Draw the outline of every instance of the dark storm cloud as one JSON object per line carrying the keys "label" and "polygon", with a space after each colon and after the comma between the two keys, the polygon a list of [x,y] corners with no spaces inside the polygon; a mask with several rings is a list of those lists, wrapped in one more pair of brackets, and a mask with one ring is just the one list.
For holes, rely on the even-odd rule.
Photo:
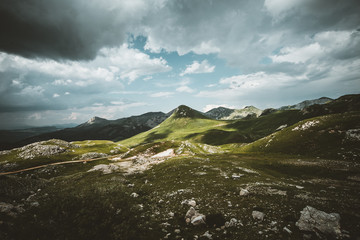
{"label": "dark storm cloud", "polygon": [[94,1],[52,0],[4,0],[0,2],[0,27],[1,31],[0,46],[0,50],[6,52],[21,55],[27,57],[43,57],[55,59],[70,59],[74,60],[83,59],[93,59],[100,48],[107,46],[111,46],[120,45],[126,37],[126,29],[133,19],[128,19],[126,25],[123,20],[127,14],[124,8],[120,5],[113,6]]}

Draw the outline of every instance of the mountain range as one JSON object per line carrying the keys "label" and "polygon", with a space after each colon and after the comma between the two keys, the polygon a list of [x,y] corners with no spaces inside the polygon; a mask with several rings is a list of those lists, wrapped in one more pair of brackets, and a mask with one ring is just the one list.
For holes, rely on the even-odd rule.
{"label": "mountain range", "polygon": [[[109,120],[95,116],[86,122],[75,127],[60,129],[50,127],[25,129],[20,131],[18,130],[1,130],[0,150],[10,149],[14,147],[23,146],[30,143],[52,139],[59,139],[67,141],[96,140],[106,140],[117,141],[129,138],[137,134],[153,128],[169,117],[176,109],[168,113],[158,112],[151,112],[140,115],[114,120]],[[302,110],[307,107],[314,105],[318,105],[328,103],[333,100],[329,98],[324,97],[312,100],[307,100],[297,104],[289,106],[284,106],[277,109],[269,109],[261,110],[253,106],[247,106],[242,109],[233,109],[222,107],[215,108],[204,113],[200,112],[198,113],[211,119],[218,120],[233,120],[247,118],[257,118],[261,115],[265,115],[278,110],[288,110],[293,109]]]}

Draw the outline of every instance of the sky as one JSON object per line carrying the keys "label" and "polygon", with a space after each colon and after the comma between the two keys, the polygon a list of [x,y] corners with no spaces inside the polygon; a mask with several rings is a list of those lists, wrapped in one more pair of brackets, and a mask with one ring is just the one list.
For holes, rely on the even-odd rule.
{"label": "sky", "polygon": [[238,108],[252,105],[262,109],[294,104],[307,99],[315,99],[324,96],[334,98],[347,94],[360,94],[360,2],[355,0],[136,0],[1,0],[0,5],[0,129],[28,126],[40,126],[71,123],[82,123],[96,115],[110,120],[153,111],[168,112],[180,105],[184,104],[200,111],[206,111],[219,106]]}

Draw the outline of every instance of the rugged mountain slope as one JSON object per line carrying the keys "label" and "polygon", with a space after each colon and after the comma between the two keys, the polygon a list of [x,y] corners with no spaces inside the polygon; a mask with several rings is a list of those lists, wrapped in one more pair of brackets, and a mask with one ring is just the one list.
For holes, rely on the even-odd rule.
{"label": "rugged mountain slope", "polygon": [[263,111],[253,106],[246,106],[245,108],[241,109],[231,109],[223,107],[221,107],[215,108],[205,113],[205,115],[213,119],[220,120],[231,120],[244,118],[248,116],[253,116],[258,117],[261,113]]}
{"label": "rugged mountain slope", "polygon": [[219,107],[212,109],[206,112],[205,111],[205,115],[212,119],[220,120],[231,115],[235,110],[236,109],[231,109],[223,107]]}
{"label": "rugged mountain slope", "polygon": [[304,120],[282,130],[247,145],[241,148],[241,151],[248,152],[270,152],[275,153],[298,154],[303,155],[336,158],[351,159],[355,160],[360,158],[360,112],[349,112],[346,113],[326,115]]}
{"label": "rugged mountain slope", "polygon": [[333,99],[326,97],[322,97],[318,99],[308,100],[306,100],[294,105],[284,106],[279,108],[279,110],[287,110],[292,109],[303,110],[303,109],[313,105],[318,104],[319,105],[328,103],[332,101]]}
{"label": "rugged mountain slope", "polygon": [[25,145],[30,143],[52,139],[61,139],[67,141],[96,140],[108,140],[117,141],[128,138],[142,132],[149,130],[159,124],[167,118],[167,114],[160,112],[150,112],[139,116],[135,116],[114,120],[108,120],[96,117],[91,119],[85,123],[73,128],[69,128],[58,131],[40,135],[32,138],[27,139],[21,142],[21,145]]}

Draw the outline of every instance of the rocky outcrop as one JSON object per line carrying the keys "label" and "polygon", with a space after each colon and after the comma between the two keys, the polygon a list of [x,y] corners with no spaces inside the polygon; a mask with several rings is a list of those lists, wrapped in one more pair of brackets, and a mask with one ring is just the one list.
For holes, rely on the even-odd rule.
{"label": "rocky outcrop", "polygon": [[340,221],[340,215],[337,213],[327,213],[316,209],[310,206],[306,206],[301,212],[300,219],[296,223],[296,225],[300,230],[305,231],[315,232],[317,235],[322,236],[322,235],[329,236],[336,238],[341,238]]}
{"label": "rocky outcrop", "polygon": [[89,153],[82,154],[80,158],[80,160],[91,159],[100,158],[107,157],[108,155],[104,153],[92,152],[87,152]]}
{"label": "rocky outcrop", "polygon": [[52,140],[33,143],[17,149],[15,149],[19,151],[18,155],[20,158],[27,159],[32,159],[36,157],[47,157],[59,154],[64,152],[67,151],[67,148],[72,147],[76,147],[76,146],[65,141],[60,140],[56,139],[52,139]]}
{"label": "rocky outcrop", "polygon": [[190,223],[195,226],[199,225],[204,224],[206,223],[206,219],[205,215],[199,213],[192,207],[190,207],[190,208],[187,212],[185,216],[185,220],[188,225]]}

